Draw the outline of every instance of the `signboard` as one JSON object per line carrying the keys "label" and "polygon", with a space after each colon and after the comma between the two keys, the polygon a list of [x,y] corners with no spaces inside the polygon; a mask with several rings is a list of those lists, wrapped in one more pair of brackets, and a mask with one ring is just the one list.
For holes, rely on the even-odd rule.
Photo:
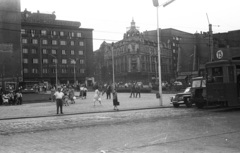
{"label": "signboard", "polygon": [[218,50],[216,53],[217,60],[218,59],[222,59],[223,57],[223,51],[222,50]]}

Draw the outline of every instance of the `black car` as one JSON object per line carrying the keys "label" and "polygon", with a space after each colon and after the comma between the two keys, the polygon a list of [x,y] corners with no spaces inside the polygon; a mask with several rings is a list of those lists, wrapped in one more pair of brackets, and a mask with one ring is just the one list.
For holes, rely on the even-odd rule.
{"label": "black car", "polygon": [[173,106],[177,108],[178,107],[181,105],[186,105],[188,107],[192,107],[192,102],[190,101],[191,95],[191,87],[187,87],[184,91],[183,93],[177,93],[175,96],[171,97],[171,102],[173,105]]}

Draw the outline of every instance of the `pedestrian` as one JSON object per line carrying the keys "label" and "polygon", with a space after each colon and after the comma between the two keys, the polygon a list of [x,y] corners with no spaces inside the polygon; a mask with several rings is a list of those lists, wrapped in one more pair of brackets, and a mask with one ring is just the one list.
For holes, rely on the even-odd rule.
{"label": "pedestrian", "polygon": [[57,113],[58,115],[59,111],[59,107],[60,109],[60,113],[63,114],[62,105],[63,107],[63,101],[64,93],[62,92],[60,87],[58,87],[57,93],[56,91],[54,95],[56,99]]}
{"label": "pedestrian", "polygon": [[55,97],[54,94],[56,91],[54,85],[51,89],[51,97],[49,98],[53,103],[55,101]]}
{"label": "pedestrian", "polygon": [[114,110],[118,110],[117,106],[120,104],[118,100],[117,93],[115,89],[113,89],[113,102]]}
{"label": "pedestrian", "polygon": [[86,99],[87,93],[88,89],[87,91],[87,88],[85,84],[83,91],[83,98]]}
{"label": "pedestrian", "polygon": [[135,83],[132,83],[131,86],[131,90],[130,99],[132,96],[135,97]]}
{"label": "pedestrian", "polygon": [[106,93],[107,99],[111,99],[111,86],[108,84],[106,88]]}
{"label": "pedestrian", "polygon": [[75,98],[74,89],[73,87],[70,87],[69,94],[69,99],[71,100],[71,104],[74,104],[75,103],[75,99],[74,96]]}
{"label": "pedestrian", "polygon": [[96,87],[94,95],[94,100],[93,98],[94,104],[95,107],[95,102],[97,102],[98,101],[101,105],[101,96],[100,98],[101,94],[101,93],[98,89],[98,87]]}
{"label": "pedestrian", "polygon": [[138,94],[140,99],[141,95],[141,84],[136,84],[136,88],[135,86],[136,90],[136,99],[138,96]]}

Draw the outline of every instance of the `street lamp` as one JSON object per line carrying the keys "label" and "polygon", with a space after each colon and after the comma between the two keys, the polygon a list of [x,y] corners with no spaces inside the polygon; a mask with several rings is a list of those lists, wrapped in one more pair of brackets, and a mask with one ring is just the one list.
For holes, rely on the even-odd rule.
{"label": "street lamp", "polygon": [[153,4],[157,9],[157,40],[158,44],[157,42],[158,46],[158,69],[159,73],[158,71],[159,75],[159,97],[160,95],[159,100],[160,106],[162,106],[163,105],[162,100],[162,88],[161,73],[161,56],[160,43],[160,39],[159,41],[160,37],[159,28],[159,23],[158,10],[159,6],[162,6],[165,7],[174,1],[176,0],[170,0],[164,3],[163,4],[159,5],[158,0],[153,0]]}
{"label": "street lamp", "polygon": [[112,64],[113,78],[113,89],[115,89],[115,79],[114,66],[114,53],[113,48],[114,44],[113,42],[111,47],[112,53]]}
{"label": "street lamp", "polygon": [[56,75],[56,90],[57,88],[57,83],[58,85],[57,80],[58,76],[57,67],[57,57],[51,54],[48,54],[51,56],[55,58],[56,59],[55,64],[55,69],[56,73],[55,71]]}
{"label": "street lamp", "polygon": [[77,59],[73,59],[69,58],[72,62],[73,60],[74,68],[74,86],[76,83],[76,72],[75,68],[77,68],[75,66],[78,59],[77,57]]}

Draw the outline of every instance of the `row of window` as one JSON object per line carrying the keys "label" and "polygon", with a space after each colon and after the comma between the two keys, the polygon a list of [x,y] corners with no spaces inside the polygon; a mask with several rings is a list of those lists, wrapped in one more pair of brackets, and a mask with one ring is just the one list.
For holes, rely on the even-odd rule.
{"label": "row of window", "polygon": [[[35,58],[32,59],[32,64],[38,64],[39,63],[39,59]],[[44,64],[48,64],[49,63],[49,59],[42,59],[42,63]],[[23,62],[24,64],[28,64],[29,63],[29,59],[25,58],[23,58]],[[67,59],[62,59],[61,64],[68,64]],[[84,59],[81,59],[76,61],[79,61],[79,64],[84,64],[85,63]],[[53,58],[51,63],[55,63],[54,64],[58,63],[57,59]],[[77,64],[75,60],[69,60],[70,62],[70,64]]]}
{"label": "row of window", "polygon": [[[25,68],[24,69],[24,73],[26,74],[30,73],[34,74],[38,74],[39,72],[40,71],[36,68],[29,69]],[[56,73],[56,69],[54,68],[51,69],[43,68],[42,71],[43,74],[54,73]],[[60,72],[57,73],[61,73],[66,74],[70,72],[70,73],[74,73],[74,69],[72,69],[62,68]],[[81,73],[81,74],[85,73],[85,69],[79,69],[75,71],[77,72],[75,73]]]}
{"label": "row of window", "polygon": [[[39,43],[38,39],[33,38],[33,39],[22,38],[22,43],[25,44],[29,43],[34,44],[35,44],[35,45]],[[68,43],[66,40],[59,40],[59,43],[58,40],[50,40],[50,43],[52,45],[57,45],[59,44],[63,46],[67,45]],[[82,41],[80,41],[76,43],[76,42],[72,40],[70,41],[69,41],[69,45],[74,46],[76,44],[78,44],[80,46],[84,46],[84,42]],[[41,44],[46,45],[50,44],[49,43],[49,41],[46,39],[42,39]]]}
{"label": "row of window", "polygon": [[39,34],[43,36],[51,35],[52,36],[63,36],[78,37],[78,38],[82,37],[82,33],[80,32],[70,32],[62,31],[58,31],[52,30],[54,31],[40,30],[35,30],[33,29],[29,30],[25,29],[21,29],[21,34],[29,34],[34,35]]}
{"label": "row of window", "polygon": [[[33,54],[37,54],[37,49],[34,48],[30,49],[30,53],[28,48],[23,48],[22,52],[24,53],[22,54],[29,54],[29,53]],[[44,49],[42,49],[42,54],[57,54],[57,50],[55,49],[50,50]],[[70,50],[70,55],[76,55],[75,50]],[[61,50],[62,55],[67,55],[67,51],[65,50]],[[84,53],[81,49],[79,52],[78,50],[78,55],[83,55]]]}

